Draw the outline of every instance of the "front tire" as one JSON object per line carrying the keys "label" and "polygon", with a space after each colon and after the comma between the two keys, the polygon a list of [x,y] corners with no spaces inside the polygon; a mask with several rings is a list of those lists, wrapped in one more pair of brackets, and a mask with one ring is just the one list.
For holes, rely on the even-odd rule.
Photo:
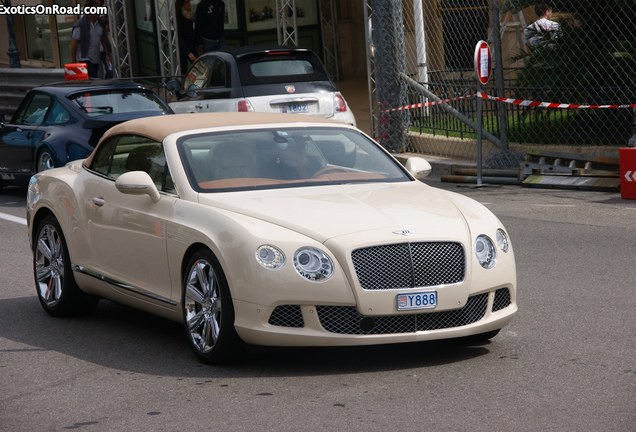
{"label": "front tire", "polygon": [[234,309],[228,285],[217,261],[211,252],[206,249],[201,249],[192,255],[187,264],[183,284],[183,298],[182,302],[185,332],[190,345],[198,359],[207,364],[221,364],[236,360],[242,350],[243,345],[234,327]]}
{"label": "front tire", "polygon": [[73,276],[66,242],[58,222],[53,216],[47,216],[39,224],[36,232],[33,250],[33,265],[35,284],[39,301],[46,312],[53,316],[59,317],[80,315],[92,312],[97,305],[98,299],[82,292],[77,285]]}

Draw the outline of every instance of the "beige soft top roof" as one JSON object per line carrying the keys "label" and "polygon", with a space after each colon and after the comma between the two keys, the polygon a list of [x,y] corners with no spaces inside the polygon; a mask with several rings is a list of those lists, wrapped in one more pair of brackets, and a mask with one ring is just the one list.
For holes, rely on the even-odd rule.
{"label": "beige soft top roof", "polygon": [[247,112],[233,112],[231,113],[197,113],[175,114],[147,117],[127,121],[113,127],[106,132],[100,141],[103,141],[114,134],[126,134],[130,133],[145,136],[159,142],[169,135],[173,133],[196,129],[216,127],[285,123],[323,123],[345,125],[322,117],[293,114],[261,113]]}

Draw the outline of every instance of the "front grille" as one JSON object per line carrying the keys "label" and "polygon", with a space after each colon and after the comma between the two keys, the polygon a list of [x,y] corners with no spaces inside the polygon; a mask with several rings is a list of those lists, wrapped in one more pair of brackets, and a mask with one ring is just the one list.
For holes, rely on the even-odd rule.
{"label": "front grille", "polygon": [[493,312],[503,309],[511,304],[510,292],[508,288],[501,288],[496,290],[492,309]]}
{"label": "front grille", "polygon": [[299,305],[283,305],[276,307],[270,316],[269,321],[268,321],[270,325],[286,327],[300,328],[304,327],[304,322],[301,309]]}
{"label": "front grille", "polygon": [[377,246],[358,249],[352,252],[352,258],[357,277],[363,289],[372,290],[382,290],[433,286],[458,283],[464,280],[465,274],[465,258],[464,249],[460,243],[450,242],[421,242],[417,243],[405,243]]}
{"label": "front grille", "polygon": [[366,334],[371,335],[405,333],[411,333],[416,331],[435,330],[464,326],[478,321],[485,316],[488,299],[488,293],[469,297],[467,304],[463,308],[454,310],[405,315],[375,316],[366,316],[359,314],[355,307],[343,306],[318,306],[317,310],[321,325],[328,332],[340,334]]}

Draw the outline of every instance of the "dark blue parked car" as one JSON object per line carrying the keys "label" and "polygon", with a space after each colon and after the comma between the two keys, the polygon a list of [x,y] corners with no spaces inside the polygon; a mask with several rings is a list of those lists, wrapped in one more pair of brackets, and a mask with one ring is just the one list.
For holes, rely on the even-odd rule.
{"label": "dark blue parked car", "polygon": [[0,185],[26,185],[32,174],[47,169],[64,165],[70,161],[84,158],[89,155],[104,132],[114,125],[135,118],[173,113],[170,107],[152,90],[136,83],[124,81],[67,81],[34,88],[27,94],[10,121],[6,124],[4,116],[0,116]]}

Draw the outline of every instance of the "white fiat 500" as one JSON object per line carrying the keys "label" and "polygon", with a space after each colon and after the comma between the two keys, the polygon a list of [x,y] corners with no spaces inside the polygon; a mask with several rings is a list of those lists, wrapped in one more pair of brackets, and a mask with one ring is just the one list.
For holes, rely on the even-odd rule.
{"label": "white fiat 500", "polygon": [[492,339],[517,313],[515,259],[509,237],[502,223],[487,208],[462,195],[433,188],[420,181],[431,170],[427,160],[412,156],[403,165],[368,136],[353,127],[319,117],[257,113],[177,114],[129,121],[109,129],[89,158],[36,174],[29,183],[27,213],[37,295],[44,309],[54,317],[81,314],[93,310],[102,297],[183,322],[188,341],[199,360],[219,364],[239,357],[246,343],[269,346],[318,346],[383,344],[461,338],[472,343]]}
{"label": "white fiat 500", "polygon": [[169,104],[175,113],[222,112],[269,112],[320,116],[356,126],[356,120],[345,99],[331,80],[323,64],[315,53],[307,49],[288,47],[272,47],[248,46],[221,51],[205,53],[196,60],[181,81],[174,79],[167,83],[167,87],[177,98]]}

